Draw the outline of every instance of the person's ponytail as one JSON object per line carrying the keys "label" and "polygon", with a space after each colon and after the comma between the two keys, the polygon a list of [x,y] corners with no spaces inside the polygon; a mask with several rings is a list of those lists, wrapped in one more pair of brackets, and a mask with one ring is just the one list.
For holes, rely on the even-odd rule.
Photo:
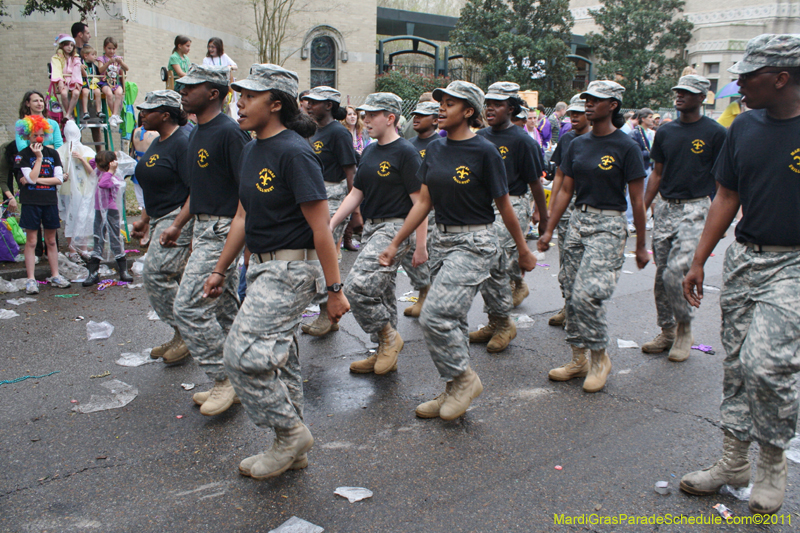
{"label": "person's ponytail", "polygon": [[611,119],[612,125],[618,129],[621,129],[625,125],[625,121],[624,117],[621,112],[621,103],[617,100],[618,105],[614,110]]}
{"label": "person's ponytail", "polygon": [[310,138],[315,134],[317,127],[315,122],[307,115],[299,110],[297,100],[284,91],[274,89],[270,91],[272,101],[277,101],[281,102],[280,119],[281,123],[288,129],[294,131],[304,138]]}

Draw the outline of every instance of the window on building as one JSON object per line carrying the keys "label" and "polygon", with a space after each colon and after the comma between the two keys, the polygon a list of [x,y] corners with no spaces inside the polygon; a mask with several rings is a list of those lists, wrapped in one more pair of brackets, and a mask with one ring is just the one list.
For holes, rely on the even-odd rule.
{"label": "window on building", "polygon": [[720,63],[706,63],[706,74],[719,74]]}
{"label": "window on building", "polygon": [[711,79],[710,82],[710,86],[709,90],[715,93],[715,95],[718,89],[718,80],[716,79]]}
{"label": "window on building", "polygon": [[311,74],[310,77],[312,87],[324,85],[336,88],[336,68],[337,64],[336,57],[336,45],[333,39],[328,36],[321,36],[313,38],[310,48]]}

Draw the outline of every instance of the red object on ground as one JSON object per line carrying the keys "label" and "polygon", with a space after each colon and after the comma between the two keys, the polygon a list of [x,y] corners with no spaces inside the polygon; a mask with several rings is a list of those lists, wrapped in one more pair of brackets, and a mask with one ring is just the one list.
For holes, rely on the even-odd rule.
{"label": "red object on ground", "polygon": [[36,142],[40,144],[43,143],[44,138],[40,136],[37,136],[35,140],[36,140]]}

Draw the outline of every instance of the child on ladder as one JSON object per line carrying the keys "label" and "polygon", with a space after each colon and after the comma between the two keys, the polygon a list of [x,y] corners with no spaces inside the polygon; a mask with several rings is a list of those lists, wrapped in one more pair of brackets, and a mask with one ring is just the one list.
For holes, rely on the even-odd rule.
{"label": "child on ladder", "polygon": [[104,55],[98,58],[99,68],[99,72],[105,75],[100,84],[101,91],[106,97],[107,104],[109,109],[109,125],[113,127],[118,126],[124,121],[120,114],[124,96],[124,89],[121,82],[121,76],[129,70],[127,65],[121,56],[116,55],[118,45],[116,40],[112,37],[106,37],[103,44],[104,51]]}
{"label": "child on ladder", "polygon": [[99,86],[100,75],[97,60],[97,51],[89,45],[84,45],[81,51],[83,61],[83,65],[82,69],[84,76],[83,86],[81,91],[82,113],[81,121],[85,122],[91,119],[88,110],[88,102],[91,96],[94,101],[96,108],[96,114],[99,119],[104,120],[105,116],[102,110],[102,105],[101,92]]}
{"label": "child on ladder", "polygon": [[67,120],[71,118],[74,110],[80,97],[83,84],[81,61],[76,49],[74,39],[67,34],[58,34],[54,45],[58,47],[55,54],[51,59],[51,81],[57,84],[57,91],[60,96],[62,109]]}

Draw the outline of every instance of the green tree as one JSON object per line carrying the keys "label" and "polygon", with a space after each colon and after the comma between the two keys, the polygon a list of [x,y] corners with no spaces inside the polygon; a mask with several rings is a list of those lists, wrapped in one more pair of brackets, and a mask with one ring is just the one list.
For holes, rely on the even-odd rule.
{"label": "green tree", "polygon": [[598,77],[615,80],[625,86],[625,107],[640,107],[668,105],[671,100],[671,87],[675,85],[684,65],[683,54],[685,46],[690,38],[693,25],[681,15],[685,4],[684,0],[602,0],[602,8],[589,11],[602,32],[587,34],[587,42],[600,62],[597,66]]}
{"label": "green tree", "polygon": [[[81,19],[85,21],[97,7],[101,7],[107,11],[118,2],[112,0],[26,0],[22,13],[26,17],[36,12],[47,13],[53,13],[57,11],[65,11],[69,13],[74,9],[80,13]],[[146,4],[155,5],[163,2],[166,0],[143,0]]]}
{"label": "green tree", "polygon": [[458,24],[449,37],[453,47],[470,62],[482,67],[483,85],[487,86],[497,81],[514,81],[521,85],[521,89],[539,90],[539,101],[550,106],[558,100],[571,96],[571,84],[574,74],[574,64],[566,57],[570,52],[570,43],[574,21],[569,10],[569,0],[468,0],[461,12]]}

